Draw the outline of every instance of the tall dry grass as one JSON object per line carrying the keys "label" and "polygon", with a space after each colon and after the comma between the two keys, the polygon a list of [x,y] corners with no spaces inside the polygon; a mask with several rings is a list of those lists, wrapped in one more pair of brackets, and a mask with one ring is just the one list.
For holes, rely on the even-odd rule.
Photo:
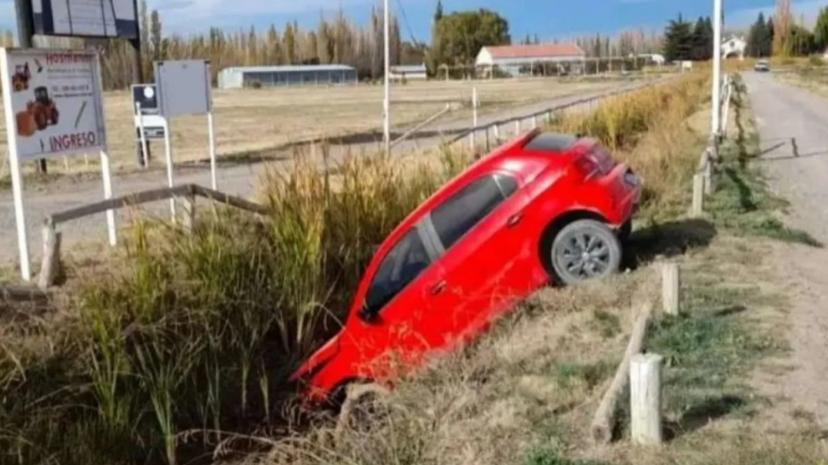
{"label": "tall dry grass", "polygon": [[630,165],[644,179],[643,208],[642,215],[646,217],[667,217],[675,215],[676,211],[684,207],[687,192],[686,185],[696,167],[700,154],[689,153],[706,137],[706,129],[702,123],[700,128],[695,128],[693,115],[705,107],[705,101],[709,93],[707,76],[701,72],[671,82],[613,99],[600,106],[594,113],[567,116],[553,124],[552,128],[561,132],[584,134],[598,139],[612,151],[616,158]]}
{"label": "tall dry grass", "polygon": [[[192,234],[165,223],[141,222],[119,257],[89,276],[65,313],[0,328],[0,464],[55,463],[186,463],[209,460],[210,452],[239,436],[277,431],[293,418],[280,410],[291,393],[285,391],[285,378],[299,360],[337,329],[356,283],[375,247],[404,216],[442,184],[470,163],[466,155],[448,152],[427,160],[402,163],[382,158],[351,158],[333,171],[319,170],[326,162],[300,153],[289,171],[273,172],[263,181],[261,196],[272,208],[272,214],[262,219],[218,209],[198,224]],[[610,102],[593,115],[565,119],[559,127],[599,137],[642,173],[649,183],[647,204],[656,205],[683,189],[687,154],[680,151],[685,118],[699,103],[703,78],[691,78]],[[416,438],[406,456],[418,458],[434,434],[428,415],[413,425],[394,424]],[[601,366],[571,366],[573,389],[580,389],[583,372],[588,385]],[[477,408],[512,409],[497,402],[497,392],[488,392]],[[489,364],[479,370],[459,371],[456,376],[483,377],[499,367]],[[472,407],[468,405],[435,405],[434,415]],[[394,453],[410,443],[388,445]],[[247,449],[256,444],[240,438]],[[461,449],[448,456],[463,457]],[[331,464],[338,455],[325,455]],[[419,394],[410,395],[412,407]]]}
{"label": "tall dry grass", "polygon": [[286,378],[300,360],[335,331],[347,310],[351,293],[374,248],[415,207],[467,162],[463,153],[444,152],[441,163],[396,164],[381,158],[353,158],[320,175],[320,160],[301,153],[288,171],[272,171],[263,181],[261,196],[273,212],[263,219],[225,210],[214,210],[212,217],[202,219],[192,233],[168,224],[139,221],[121,254],[104,269],[91,272],[64,317],[7,327],[0,342],[0,463],[185,463],[210,451],[226,438],[226,431],[247,433],[278,426],[284,420],[279,409],[292,394],[285,389]]}

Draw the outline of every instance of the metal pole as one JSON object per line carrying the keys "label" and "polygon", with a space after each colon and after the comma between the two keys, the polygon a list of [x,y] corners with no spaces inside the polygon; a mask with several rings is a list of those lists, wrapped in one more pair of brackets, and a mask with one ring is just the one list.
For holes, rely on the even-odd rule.
{"label": "metal pole", "polygon": [[[23,198],[23,178],[20,171],[20,161],[18,156],[17,139],[13,137],[8,137],[8,154],[12,184],[13,201],[19,252],[21,278],[28,283],[31,279],[31,265],[28,245],[27,228]],[[0,49],[0,83],[3,89],[11,89],[10,77],[5,71],[8,67],[8,52],[4,49]],[[6,101],[5,110],[5,117],[6,127],[14,127],[15,117],[11,104]]]}
{"label": "metal pole", "polygon": [[385,154],[390,157],[391,151],[390,118],[390,21],[389,0],[384,0],[384,60],[385,62],[384,71],[384,136]]}
{"label": "metal pole", "polygon": [[208,115],[209,148],[211,170],[211,184],[213,190],[218,190],[217,181],[217,165],[215,143],[213,113],[211,110]]}
{"label": "metal pole", "polygon": [[473,86],[472,99],[473,120],[472,131],[470,137],[470,144],[473,151],[476,149],[476,131],[478,127],[478,97],[477,88]]}
{"label": "metal pole", "polygon": [[[167,171],[168,188],[174,188],[174,180],[173,165],[171,141],[171,123],[169,119],[165,118],[165,125],[164,129],[165,133],[165,146]],[[170,199],[170,203],[171,217],[174,224],[176,221],[176,211],[175,198]]]}
{"label": "metal pole", "polygon": [[145,128],[143,124],[143,116],[140,102],[136,102],[136,117],[138,122],[139,132],[139,136],[141,152],[141,159],[140,161],[143,169],[149,168],[148,146],[145,132]]}
{"label": "metal pole", "polygon": [[[113,198],[110,162],[110,158],[105,149],[100,152],[102,174],[103,180],[104,196],[105,200],[109,200]],[[111,246],[117,246],[117,235],[114,210],[106,210],[106,215],[107,221],[109,242]]]}
{"label": "metal pole", "polygon": [[712,123],[711,125],[712,137],[718,137],[721,127],[721,50],[722,28],[722,0],[714,0],[713,7],[714,38],[713,55],[713,72],[712,95]]}

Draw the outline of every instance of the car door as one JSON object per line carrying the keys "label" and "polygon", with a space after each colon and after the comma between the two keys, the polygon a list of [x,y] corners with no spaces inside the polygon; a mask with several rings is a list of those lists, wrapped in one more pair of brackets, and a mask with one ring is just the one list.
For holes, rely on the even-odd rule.
{"label": "car door", "polygon": [[421,223],[404,234],[382,259],[365,291],[361,315],[349,331],[351,342],[357,354],[355,361],[360,371],[372,370],[364,375],[374,379],[388,374],[389,364],[382,359],[389,356],[388,362],[394,362],[397,357],[413,364],[425,350],[427,346],[418,332],[426,312],[426,292],[423,282],[433,282],[443,272],[435,262],[438,256],[428,232]]}
{"label": "car door", "polygon": [[433,346],[449,346],[464,338],[470,337],[482,331],[497,311],[531,288],[530,267],[522,265],[532,252],[530,236],[523,228],[523,215],[529,199],[521,190],[519,177],[506,173],[492,173],[475,180],[451,198],[433,210],[425,222],[441,248],[440,266],[437,281],[428,283],[427,306],[430,310],[426,322]]}

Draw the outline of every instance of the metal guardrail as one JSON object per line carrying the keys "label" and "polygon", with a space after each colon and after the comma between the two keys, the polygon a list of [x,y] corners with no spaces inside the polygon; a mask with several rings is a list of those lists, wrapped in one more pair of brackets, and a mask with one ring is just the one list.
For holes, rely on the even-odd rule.
{"label": "metal guardrail", "polygon": [[452,145],[478,132],[484,131],[488,134],[489,130],[494,129],[498,133],[501,126],[512,124],[520,125],[524,121],[529,120],[533,120],[533,130],[537,125],[537,117],[545,117],[548,123],[551,119],[551,115],[555,113],[561,112],[581,105],[590,104],[610,98],[631,93],[662,84],[676,78],[674,77],[668,77],[649,82],[580,99],[563,104],[550,107],[540,111],[523,115],[499,120],[483,125],[471,128],[461,133],[455,137],[444,143],[444,145]]}

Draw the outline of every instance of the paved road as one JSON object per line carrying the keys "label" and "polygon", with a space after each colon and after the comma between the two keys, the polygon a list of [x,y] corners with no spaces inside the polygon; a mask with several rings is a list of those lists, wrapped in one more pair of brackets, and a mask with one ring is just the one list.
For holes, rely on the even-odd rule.
{"label": "paved road", "polygon": [[[50,214],[103,199],[101,181],[97,178],[81,180],[62,179],[47,185],[25,185],[26,209],[32,262],[40,262],[40,223]],[[283,161],[256,162],[244,164],[219,165],[219,189],[227,193],[247,197],[254,194],[260,177],[272,163],[285,163],[292,155],[292,149],[275,154],[276,161],[280,155]],[[18,255],[11,191],[0,192],[0,263],[16,262]],[[65,226],[63,230],[65,249],[79,242],[105,241],[105,217],[101,216],[83,219]],[[166,186],[166,176],[164,170],[156,169],[149,172],[118,175],[113,183],[116,196]],[[468,127],[468,121],[455,120],[440,124],[438,128],[425,128],[426,135],[406,142],[395,148],[395,153],[409,153],[416,150],[435,146],[444,140],[444,136]],[[582,99],[599,95],[607,91],[586,94],[574,94],[518,107],[498,114],[481,117],[480,122],[481,126],[492,122],[538,112],[550,107],[563,105]],[[210,178],[207,165],[198,167],[177,168],[176,179],[177,184],[193,183],[209,186]],[[348,153],[362,154],[380,150],[378,142],[372,141],[346,146],[331,147],[332,160],[340,159]],[[619,81],[611,88],[619,90],[641,86],[642,82]],[[166,215],[164,202],[148,209],[151,214]]]}
{"label": "paved road", "polygon": [[[763,154],[760,162],[766,167],[771,177],[771,186],[791,203],[789,222],[795,227],[806,231],[823,243],[828,244],[828,100],[796,87],[780,83],[772,75],[749,73],[745,77],[760,134]],[[813,414],[821,427],[828,427],[828,250],[803,247],[784,247],[774,257],[781,283],[793,291],[790,311],[788,315],[790,343],[793,350],[789,358],[793,369],[776,388],[775,395],[791,401],[790,410],[798,409]]]}

